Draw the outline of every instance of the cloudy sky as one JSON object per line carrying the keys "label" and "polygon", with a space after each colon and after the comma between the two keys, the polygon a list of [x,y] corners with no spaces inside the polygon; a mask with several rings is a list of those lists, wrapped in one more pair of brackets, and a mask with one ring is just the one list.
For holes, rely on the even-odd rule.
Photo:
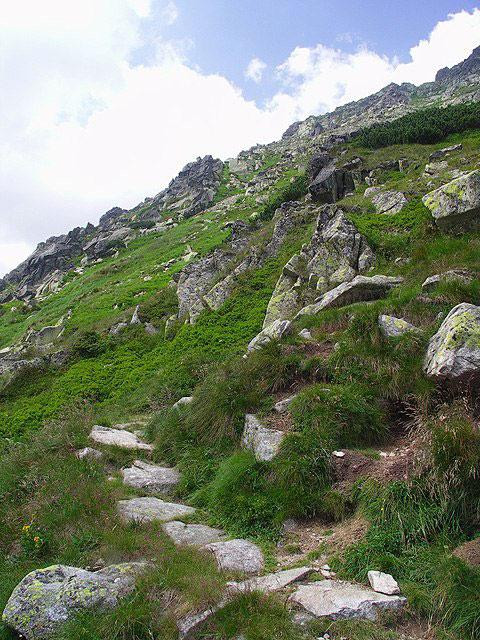
{"label": "cloudy sky", "polygon": [[480,3],[464,0],[252,0],[15,0],[0,0],[0,275],[17,265],[40,241],[91,221],[95,224],[102,213],[113,206],[130,207],[161,190],[186,162],[207,152],[225,159],[256,143],[276,140],[291,122],[332,109],[342,103],[368,95],[392,81],[418,83],[433,80],[436,70],[463,60],[480,41]]}

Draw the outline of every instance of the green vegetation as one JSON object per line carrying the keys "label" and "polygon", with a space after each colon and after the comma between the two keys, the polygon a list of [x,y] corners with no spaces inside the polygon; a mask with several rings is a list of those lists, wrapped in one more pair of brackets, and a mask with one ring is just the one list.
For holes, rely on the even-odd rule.
{"label": "green vegetation", "polygon": [[443,139],[449,134],[463,132],[472,129],[480,128],[480,103],[474,102],[442,107],[432,107],[413,112],[390,122],[373,125],[359,132],[355,139],[357,145],[372,148],[378,148],[396,144],[417,143],[431,144]]}

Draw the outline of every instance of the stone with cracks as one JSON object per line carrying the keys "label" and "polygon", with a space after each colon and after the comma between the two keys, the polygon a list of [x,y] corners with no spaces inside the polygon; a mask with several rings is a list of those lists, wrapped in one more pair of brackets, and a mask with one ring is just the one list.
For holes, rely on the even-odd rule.
{"label": "stone with cracks", "polygon": [[378,571],[372,570],[368,572],[368,578],[370,585],[374,591],[387,595],[396,595],[400,593],[400,589],[398,584],[394,578],[389,574]]}
{"label": "stone with cracks", "polygon": [[384,215],[393,215],[401,211],[408,201],[407,200],[403,193],[392,190],[385,190],[379,187],[371,187],[366,189],[364,196],[371,199],[375,207],[377,213]]}
{"label": "stone with cracks", "polygon": [[351,172],[329,165],[320,170],[318,174],[309,186],[309,190],[313,201],[324,204],[333,203],[341,199],[349,192],[353,192],[355,188],[353,178]]}
{"label": "stone with cracks", "polygon": [[90,438],[95,442],[100,444],[120,447],[126,449],[151,451],[153,450],[153,446],[144,442],[136,435],[126,430],[104,427],[99,425],[95,425],[90,434]]}
{"label": "stone with cracks", "polygon": [[381,333],[388,338],[403,336],[406,333],[418,331],[417,327],[416,327],[404,319],[388,315],[379,315],[378,322]]}
{"label": "stone with cracks", "polygon": [[459,233],[472,229],[478,229],[480,225],[480,170],[476,170],[458,178],[423,196],[423,203],[429,208],[436,223],[441,229]]}
{"label": "stone with cracks", "polygon": [[159,521],[165,522],[179,517],[183,517],[195,513],[195,508],[186,505],[175,503],[170,503],[154,497],[140,497],[131,499],[120,500],[117,504],[118,513],[123,520],[127,522],[132,521],[142,522]]}
{"label": "stone with cracks", "polygon": [[357,276],[349,282],[344,283],[336,287],[322,296],[319,301],[300,310],[296,317],[300,317],[304,315],[313,315],[324,309],[340,307],[359,302],[364,302],[379,299],[386,296],[390,290],[403,282],[403,278],[399,277],[392,277],[380,275],[370,277],[362,276]]}
{"label": "stone with cracks", "polygon": [[438,331],[430,340],[424,364],[425,371],[428,376],[438,382],[445,381],[455,383],[471,382],[480,378],[480,307],[467,303],[461,303],[452,309],[442,323]]}
{"label": "stone with cracks", "polygon": [[359,618],[375,620],[379,612],[386,610],[400,610],[406,603],[406,599],[397,595],[391,596],[375,592],[363,586],[341,581],[325,580],[307,585],[301,585],[292,595],[290,599],[292,603],[301,607],[307,612],[317,618],[327,617],[333,620]]}
{"label": "stone with cracks", "polygon": [[96,572],[91,572],[78,568],[61,565],[55,565],[29,573],[17,586],[12,593],[5,607],[2,618],[4,623],[28,640],[47,640],[55,635],[61,626],[75,616],[84,611],[110,610],[116,607],[121,599],[132,593],[135,587],[135,580],[148,566],[144,563],[126,563],[111,566]]}
{"label": "stone with cracks", "polygon": [[217,542],[205,545],[205,549],[212,552],[220,569],[224,571],[233,572],[239,572],[247,574],[260,574],[264,567],[264,558],[261,549],[256,545],[246,540],[240,539]]}
{"label": "stone with cracks", "polygon": [[150,464],[141,460],[135,460],[132,466],[121,470],[123,481],[126,485],[142,490],[147,493],[167,493],[172,491],[177,485],[180,479],[180,474],[176,469]]}
{"label": "stone with cracks", "polygon": [[245,417],[245,424],[242,439],[242,446],[254,453],[256,459],[260,461],[270,461],[276,456],[280,448],[282,442],[286,434],[285,432],[265,427],[255,414],[247,414]]}
{"label": "stone with cracks", "polygon": [[203,546],[207,544],[220,541],[224,539],[225,533],[221,530],[204,525],[198,524],[188,524],[178,521],[172,521],[162,525],[163,530],[172,540],[175,544],[181,546],[185,545],[192,546]]}
{"label": "stone with cracks", "polygon": [[278,319],[264,329],[252,339],[247,348],[248,352],[262,348],[264,346],[273,340],[280,339],[291,331],[291,321]]}

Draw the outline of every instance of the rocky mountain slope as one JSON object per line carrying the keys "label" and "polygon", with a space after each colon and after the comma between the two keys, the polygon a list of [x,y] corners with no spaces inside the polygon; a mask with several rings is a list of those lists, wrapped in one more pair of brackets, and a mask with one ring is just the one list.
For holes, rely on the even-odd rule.
{"label": "rocky mountain slope", "polygon": [[[77,639],[341,640],[477,640],[480,632],[480,529],[478,383],[480,376],[480,120],[477,109],[480,96],[480,48],[461,64],[439,72],[433,84],[390,86],[374,95],[289,127],[280,141],[252,148],[225,162],[207,156],[188,164],[167,188],[128,211],[113,207],[98,223],[40,243],[33,255],[2,280],[0,312],[0,600],[4,612],[0,639]],[[393,145],[400,132],[408,142]],[[365,128],[376,136],[357,136]]]}

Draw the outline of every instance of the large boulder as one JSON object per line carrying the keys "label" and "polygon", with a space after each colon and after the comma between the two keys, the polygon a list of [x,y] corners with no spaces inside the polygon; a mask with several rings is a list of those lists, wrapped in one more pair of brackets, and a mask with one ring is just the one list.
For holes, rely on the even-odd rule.
{"label": "large boulder", "polygon": [[450,182],[427,194],[423,198],[424,204],[429,208],[436,223],[442,229],[457,232],[479,228],[480,224],[480,170],[475,170]]}
{"label": "large boulder", "polygon": [[369,277],[358,275],[352,281],[341,284],[325,294],[315,303],[300,310],[296,317],[300,317],[306,315],[314,315],[324,309],[340,307],[359,302],[364,302],[379,299],[385,297],[391,289],[397,286],[403,282],[403,278],[380,275]]}
{"label": "large boulder", "polygon": [[360,618],[375,620],[380,612],[387,610],[400,610],[406,603],[406,598],[396,595],[387,595],[373,591],[362,586],[342,581],[334,581],[329,579],[307,585],[302,585],[292,594],[290,601],[300,607],[314,618],[327,617],[332,620]]}
{"label": "large boulder", "polygon": [[7,603],[2,616],[3,622],[27,640],[47,640],[52,637],[64,623],[81,612],[91,610],[107,610],[115,608],[121,599],[130,594],[135,589],[135,580],[146,568],[146,563],[126,563],[111,566],[96,572],[91,572],[78,568],[61,565],[55,565],[29,573],[17,586],[12,593]]}
{"label": "large boulder", "polygon": [[333,203],[341,199],[348,193],[354,191],[355,187],[351,172],[329,165],[321,170],[314,180],[309,186],[309,191],[313,201],[324,204]]}
{"label": "large boulder", "polygon": [[352,280],[357,274],[370,268],[374,262],[374,255],[365,239],[337,205],[326,205],[321,210],[317,218],[315,229],[310,242],[302,247],[300,253],[293,255],[284,267],[268,305],[264,323],[264,329],[277,319],[291,319],[303,301],[302,295],[306,287],[322,292],[343,282]]}
{"label": "large boulder", "polygon": [[466,303],[462,303],[453,308],[442,323],[438,331],[430,340],[424,366],[427,375],[437,381],[458,382],[469,382],[480,377],[480,307]]}

